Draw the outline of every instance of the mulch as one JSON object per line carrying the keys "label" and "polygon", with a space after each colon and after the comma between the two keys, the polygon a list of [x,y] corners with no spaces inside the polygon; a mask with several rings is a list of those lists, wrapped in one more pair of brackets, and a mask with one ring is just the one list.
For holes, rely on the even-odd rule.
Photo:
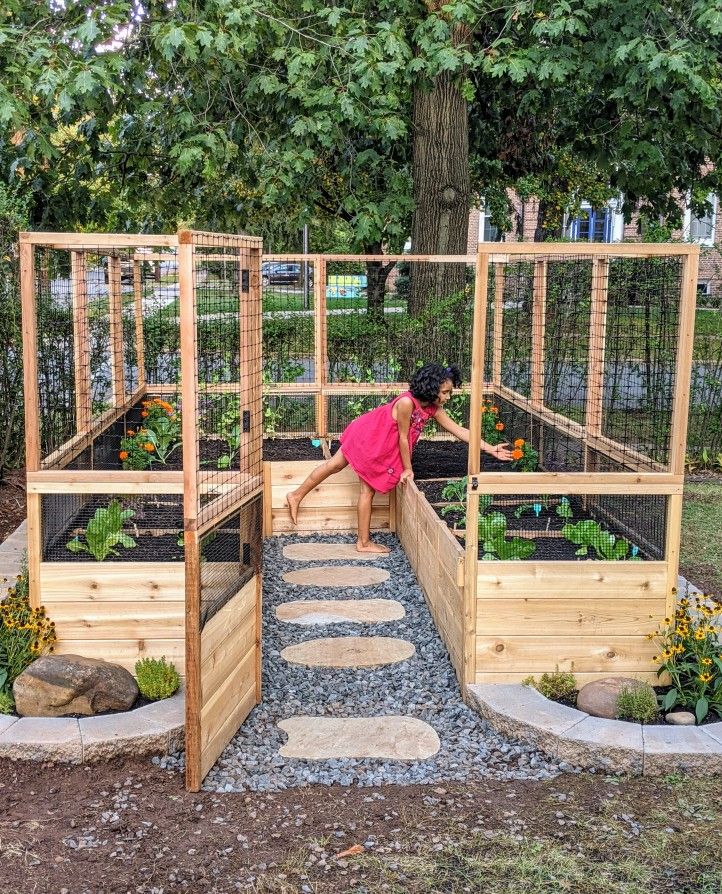
{"label": "mulch", "polygon": [[[587,775],[565,775],[546,782],[489,780],[431,786],[387,786],[376,788],[312,786],[274,794],[186,793],[180,776],[138,759],[78,767],[0,762],[0,856],[3,894],[168,894],[179,891],[230,894],[235,891],[328,894],[389,890],[382,880],[392,882],[391,891],[422,891],[406,881],[404,862],[423,852],[433,853],[451,842],[462,846],[472,833],[490,845],[499,834],[512,844],[515,835],[569,849],[594,874],[594,863],[626,858],[663,833],[692,849],[695,835],[719,836],[718,821],[699,824],[694,815],[679,809],[680,791],[670,784],[650,779],[608,779]],[[691,893],[675,862],[672,844],[665,860],[653,869],[663,887],[649,880],[649,889]],[[469,890],[453,886],[433,890]],[[354,855],[339,856],[354,847]]]}
{"label": "mulch", "polygon": [[10,472],[6,472],[3,479],[0,483],[0,542],[6,539],[22,522],[26,516],[26,505],[25,474],[24,470],[15,470]]}

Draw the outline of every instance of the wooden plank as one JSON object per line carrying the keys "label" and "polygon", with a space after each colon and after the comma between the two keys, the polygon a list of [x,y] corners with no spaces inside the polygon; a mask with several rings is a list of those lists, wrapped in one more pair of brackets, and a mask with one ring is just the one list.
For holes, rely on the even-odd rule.
{"label": "wooden plank", "polygon": [[540,639],[562,635],[585,637],[598,635],[613,636],[643,636],[654,629],[663,616],[664,604],[660,594],[652,598],[597,597],[591,599],[568,596],[561,598],[550,595],[545,597],[507,596],[503,599],[486,599],[478,602],[477,623],[477,636],[536,636]]}
{"label": "wooden plank", "polygon": [[[436,263],[461,263],[473,266],[476,260],[476,254],[460,255],[439,255],[391,254],[326,254],[319,256],[329,262],[352,262],[356,261],[363,262],[370,261],[384,263],[392,261]],[[301,261],[309,256],[297,253],[282,253],[276,254],[266,253],[262,256],[264,261]],[[500,246],[495,243],[496,251]]]}
{"label": "wooden plank", "polygon": [[[479,473],[469,481],[468,497],[475,493],[530,494],[666,494],[678,494],[682,492],[683,482],[679,475],[668,473],[618,472],[529,472],[516,475],[505,472]],[[474,479],[478,484],[478,492],[473,489]]]}
{"label": "wooden plank", "polygon": [[[489,254],[478,251],[475,272],[475,286],[472,337],[472,351],[468,470],[469,476],[477,474],[481,467],[480,447],[481,439],[481,408],[484,388],[483,383],[484,374],[488,293]],[[475,674],[476,580],[475,570],[477,561],[478,537],[476,522],[479,510],[479,493],[473,490],[467,497],[467,517],[470,521],[466,544],[465,567],[465,589],[463,602],[464,620],[464,636],[462,682],[472,682]]]}
{"label": "wooden plank", "polygon": [[38,608],[45,598],[45,594],[41,582],[40,572],[42,557],[42,545],[41,496],[29,493],[26,498],[27,518],[26,532],[27,538],[27,559],[29,590],[30,601],[33,608]]}
{"label": "wooden plank", "polygon": [[[136,255],[133,265],[134,318],[135,336],[135,355],[138,374],[138,385],[143,388],[146,384],[144,332],[143,321],[144,316],[143,305],[142,272],[141,264]],[[172,256],[158,256],[158,260],[168,257],[176,258]]]}
{"label": "wooden plank", "polygon": [[[205,776],[214,765],[229,740],[239,728],[256,703],[255,698],[255,685],[251,685],[245,693],[241,694],[240,686],[231,692],[229,687],[229,697],[233,706],[232,712],[218,729],[214,737],[208,741],[203,750],[201,757],[200,773]],[[243,680],[244,668],[239,668],[237,675],[234,675],[234,682]]]}
{"label": "wooden plank", "polygon": [[609,259],[605,258],[595,257],[592,262],[591,304],[590,311],[587,382],[587,396],[585,414],[585,425],[587,434],[602,436],[603,396],[606,338],[607,310],[609,277]]}
{"label": "wooden plank", "polygon": [[[607,257],[634,257],[643,258],[691,255],[699,251],[699,246],[682,243],[666,243],[662,244],[644,243],[551,243],[504,242],[502,251],[509,256],[534,256],[539,255],[551,258],[559,256],[572,256],[582,258],[598,256]],[[479,242],[479,251],[497,252],[501,249],[499,243],[483,243]]]}
{"label": "wooden plank", "polygon": [[682,271],[682,287],[678,334],[675,379],[675,389],[671,414],[671,422],[669,467],[672,472],[684,474],[687,430],[690,398],[695,317],[699,252],[684,257]]}
{"label": "wooden plank", "polygon": [[637,599],[666,598],[667,578],[667,566],[665,562],[618,562],[589,560],[591,561],[550,561],[546,562],[520,561],[479,561],[477,571],[478,600],[523,596],[529,598],[569,597],[579,599],[582,593],[585,600],[605,597]]}
{"label": "wooden plank", "polygon": [[271,464],[268,462],[263,462],[263,538],[273,535],[273,525],[271,508],[272,490],[272,479]]}
{"label": "wooden plank", "polygon": [[[306,509],[302,507],[298,519],[298,523],[295,527],[290,519],[288,512],[283,510],[272,510],[273,533],[310,532],[322,531],[329,532],[355,532],[357,528],[357,515],[355,509]],[[372,509],[371,518],[371,530],[389,530],[389,517],[387,508]]]}
{"label": "wooden plank", "polygon": [[118,407],[126,402],[125,387],[123,343],[121,275],[121,261],[119,255],[111,255],[108,259],[109,281],[109,322],[112,396],[113,406]]}
{"label": "wooden plank", "polygon": [[[511,671],[502,673],[486,672],[478,672],[474,682],[479,685],[486,684],[500,684],[521,683],[530,674],[525,671]],[[575,672],[574,676],[578,686],[580,687],[590,682],[602,679],[610,675],[608,670],[595,673],[583,673]],[[643,672],[635,669],[633,673],[635,679],[641,680],[649,683],[653,686],[659,685],[660,681],[654,671]]]}
{"label": "wooden plank", "polygon": [[494,321],[493,340],[492,379],[493,385],[501,385],[502,377],[503,342],[503,299],[505,280],[505,268],[503,264],[494,264],[495,272]]}
{"label": "wooden plank", "polygon": [[103,247],[140,247],[144,246],[171,247],[177,246],[179,240],[175,234],[161,235],[114,233],[116,234],[99,233],[46,232],[21,232],[19,238],[21,243],[77,250],[92,250]]}
{"label": "wooden plank", "polygon": [[139,640],[174,639],[182,640],[184,636],[184,602],[170,603],[127,601],[92,603],[85,601],[65,601],[60,603],[54,602],[49,612],[52,621],[56,622],[56,632],[61,639],[124,640],[130,639]]}
{"label": "wooden plank", "polygon": [[262,575],[259,571],[255,576],[256,587],[255,598],[256,607],[255,616],[255,635],[256,639],[255,650],[255,697],[256,703],[260,702],[262,698],[262,667],[263,647],[262,628],[263,630],[262,617],[262,610],[263,606],[262,595],[263,591],[262,582]]}
{"label": "wooden plank", "polygon": [[[331,483],[327,481],[310,491],[304,499],[301,507],[302,511],[308,508],[321,508],[327,506],[338,508],[356,506],[360,489],[358,482],[338,483]],[[286,484],[271,486],[271,504],[274,509],[281,509],[286,507],[285,498],[290,489]],[[390,502],[389,494],[375,493],[373,503],[375,507],[389,506]]]}
{"label": "wooden plank", "polygon": [[180,674],[185,676],[184,642],[182,638],[174,639],[140,639],[114,640],[100,639],[96,640],[84,639],[61,639],[56,643],[55,652],[61,654],[77,654],[92,658],[97,658],[121,665],[133,674],[137,660],[147,657],[161,658],[165,656],[168,661],[173,663]]}
{"label": "wooden plank", "polygon": [[664,555],[667,567],[666,591],[667,595],[664,616],[673,618],[676,607],[676,592],[678,583],[683,505],[683,495],[673,495],[668,497],[666,510],[665,543]]}
{"label": "wooden plank", "polygon": [[34,471],[40,468],[40,422],[39,417],[37,321],[35,295],[35,257],[33,245],[21,241],[20,248],[21,299],[23,346],[23,366],[25,425],[25,463],[28,471]]}
{"label": "wooden plank", "polygon": [[72,483],[59,481],[53,482],[41,481],[27,484],[27,493],[42,494],[95,494],[99,493],[112,494],[130,494],[141,495],[146,494],[179,495],[183,493],[183,484],[176,482],[162,482],[136,483],[113,480],[105,483],[100,489],[94,481],[84,481]]}
{"label": "wooden plank", "polygon": [[89,333],[87,287],[87,273],[86,254],[82,252],[71,252],[71,282],[73,325],[73,349],[76,429],[78,433],[86,431],[91,424],[92,410],[92,396],[91,391]]}
{"label": "wooden plank", "polygon": [[220,233],[208,231],[192,230],[178,231],[178,239],[181,244],[184,239],[198,247],[206,246],[214,249],[222,247],[243,248],[262,246],[262,238],[241,233],[236,234]]}
{"label": "wooden plank", "polygon": [[544,406],[544,375],[546,300],[548,266],[546,259],[537,259],[534,265],[532,312],[531,331],[531,364],[530,371],[531,375],[530,394],[531,403],[537,407]]}
{"label": "wooden plank", "polygon": [[585,637],[560,635],[545,637],[534,636],[479,636],[476,641],[477,659],[477,672],[517,672],[531,674],[558,670],[566,672],[597,673],[604,672],[610,675],[634,673],[649,673],[653,655],[658,646],[644,637],[636,636],[591,636]]}
{"label": "wooden plank", "polygon": [[255,608],[256,582],[255,577],[246,583],[232,599],[206,623],[201,633],[201,665],[219,647],[226,637],[234,635],[236,630],[244,623],[249,612]]}
{"label": "wooden plank", "polygon": [[[255,652],[256,640],[255,607],[253,604],[235,630],[234,635],[226,637],[213,652],[206,657],[201,666],[201,702],[202,710],[208,705],[217,691],[222,688],[223,681],[227,679],[235,668],[250,655],[254,656],[251,673],[255,684]],[[203,727],[203,714],[201,714],[201,726]],[[226,704],[226,713],[230,707]]]}
{"label": "wooden plank", "polygon": [[44,604],[85,601],[91,604],[105,602],[184,602],[184,565],[180,562],[90,562],[44,562],[40,564],[40,581]]}

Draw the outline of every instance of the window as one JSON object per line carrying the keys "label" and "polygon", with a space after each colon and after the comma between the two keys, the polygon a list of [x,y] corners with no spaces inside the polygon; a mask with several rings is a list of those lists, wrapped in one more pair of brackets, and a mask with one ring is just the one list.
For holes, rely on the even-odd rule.
{"label": "window", "polygon": [[711,293],[710,285],[709,281],[697,281],[697,294],[699,298],[709,296]]}
{"label": "window", "polygon": [[707,201],[711,206],[711,210],[706,214],[700,217],[694,216],[689,208],[686,210],[684,220],[684,236],[691,241],[702,244],[711,245],[714,243],[715,235],[715,218],[717,210],[717,197],[713,194],[707,195]]}
{"label": "window", "polygon": [[583,204],[581,214],[576,218],[567,220],[564,230],[565,237],[576,241],[606,243],[614,241],[616,234],[616,218],[622,216],[615,214],[610,207],[595,209],[588,205]]}
{"label": "window", "polygon": [[488,242],[493,242],[502,241],[498,227],[492,225],[490,215],[486,213],[483,203],[480,206],[479,235],[479,241]]}

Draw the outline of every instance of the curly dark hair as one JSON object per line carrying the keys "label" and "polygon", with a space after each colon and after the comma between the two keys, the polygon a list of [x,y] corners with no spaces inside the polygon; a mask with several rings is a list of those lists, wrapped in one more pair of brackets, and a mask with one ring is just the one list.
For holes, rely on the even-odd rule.
{"label": "curly dark hair", "polygon": [[433,403],[436,399],[442,384],[450,379],[454,387],[461,386],[462,378],[459,368],[453,365],[445,367],[437,363],[428,363],[416,371],[411,380],[409,389],[412,395],[418,400],[425,403]]}

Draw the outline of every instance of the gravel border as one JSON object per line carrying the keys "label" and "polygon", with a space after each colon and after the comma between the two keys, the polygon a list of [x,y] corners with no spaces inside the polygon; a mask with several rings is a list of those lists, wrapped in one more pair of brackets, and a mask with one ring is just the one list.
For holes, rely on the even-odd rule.
{"label": "gravel border", "polygon": [[[284,559],[283,547],[292,542],[355,542],[350,535],[279,536],[267,539],[264,545],[263,624],[263,700],[249,716],[207,777],[203,789],[221,791],[277,791],[313,783],[369,786],[393,783],[433,783],[488,777],[507,779],[547,779],[572,766],[551,760],[531,745],[511,743],[464,703],[452,665],[427,608],[422,591],[399,542],[393,534],[379,534],[377,538],[393,551],[378,560],[378,566],[389,570],[391,579],[377,585],[354,588],[325,588],[287,584],[280,577],[286,571],[320,564]],[[312,761],[280,757],[279,748],[287,741],[277,722],[296,715],[357,717],[409,714],[432,725],[441,739],[441,749],[432,759],[415,762],[348,759]],[[391,636],[411,641],[417,654],[403,663],[368,669],[311,668],[288,663],[279,656],[284,647],[317,637],[347,635]],[[276,620],[275,606],[299,599],[345,599],[386,598],[399,600],[407,612],[402,620],[375,624],[349,623],[301,627]],[[182,768],[183,756],[155,759],[163,767]],[[348,560],[325,561],[321,564],[348,565]]]}

